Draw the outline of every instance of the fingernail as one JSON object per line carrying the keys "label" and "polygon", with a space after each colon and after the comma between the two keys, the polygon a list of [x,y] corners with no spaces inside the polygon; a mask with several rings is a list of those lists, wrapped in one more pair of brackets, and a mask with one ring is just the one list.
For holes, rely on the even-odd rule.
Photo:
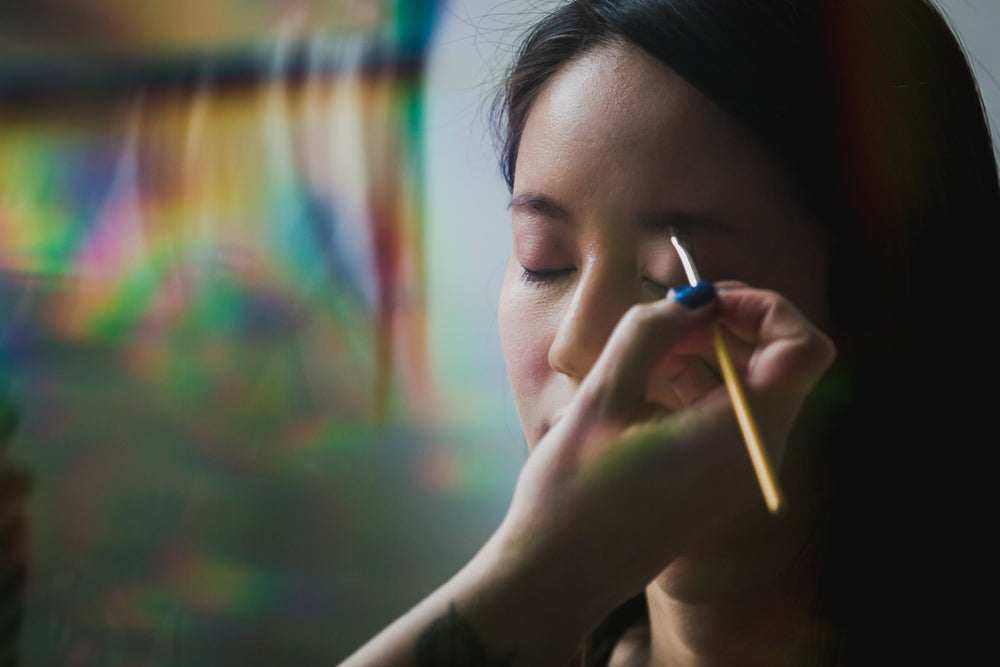
{"label": "fingernail", "polygon": [[669,295],[670,299],[690,309],[696,309],[708,303],[713,300],[716,294],[714,286],[711,282],[701,281],[695,286],[688,286],[677,288],[671,288]]}

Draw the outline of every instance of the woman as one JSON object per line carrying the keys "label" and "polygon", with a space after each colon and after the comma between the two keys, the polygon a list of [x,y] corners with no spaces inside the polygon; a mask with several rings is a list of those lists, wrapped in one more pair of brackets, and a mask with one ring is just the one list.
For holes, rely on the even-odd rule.
{"label": "woman", "polygon": [[[960,516],[958,460],[928,454],[971,441],[986,412],[963,391],[960,368],[937,360],[968,344],[948,313],[976,313],[979,281],[989,263],[977,261],[975,243],[961,243],[960,254],[945,252],[959,229],[976,233],[1000,218],[1000,194],[988,130],[968,64],[940,15],[923,0],[754,0],[579,0],[561,7],[530,33],[509,78],[504,99],[504,172],[512,191],[514,247],[498,312],[504,352],[523,427],[532,450],[505,521],[476,557],[448,583],[353,656],[347,664],[569,664],[660,665],[906,664],[907,657],[951,656],[966,638],[948,631],[945,620],[964,621],[955,566],[965,554],[965,538],[941,519]],[[708,325],[715,319],[726,332],[789,499],[789,515],[775,520],[764,511],[708,342]],[[665,229],[673,224],[687,230],[703,275],[717,284],[688,289]],[[972,278],[956,290],[952,274]]]}

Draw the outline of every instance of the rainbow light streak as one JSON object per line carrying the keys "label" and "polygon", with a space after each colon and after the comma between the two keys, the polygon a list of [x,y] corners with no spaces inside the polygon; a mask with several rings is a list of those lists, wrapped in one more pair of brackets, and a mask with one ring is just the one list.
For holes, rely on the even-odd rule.
{"label": "rainbow light streak", "polygon": [[[305,318],[323,317],[336,326],[345,346],[364,348],[375,334],[380,352],[376,384],[384,386],[398,346],[409,355],[400,357],[400,371],[412,380],[421,376],[422,230],[418,159],[419,69],[365,68],[363,42],[343,39],[308,44],[304,76],[285,77],[293,44],[278,40],[271,68],[256,81],[216,88],[208,76],[196,84],[157,89],[29,109],[5,115],[0,130],[0,268],[5,282],[31,310],[8,324],[17,343],[40,337],[134,346],[192,329],[254,339],[273,337],[306,326]],[[397,325],[408,332],[398,345],[392,342]]]}
{"label": "rainbow light streak", "polygon": [[[313,547],[317,534],[374,536],[389,507],[366,478],[393,459],[407,483],[446,490],[461,478],[445,446],[429,459],[413,452],[432,416],[433,398],[424,350],[425,300],[420,131],[424,58],[439,2],[172,2],[94,5],[79,1],[58,5],[78,26],[38,23],[10,8],[0,10],[0,96],[0,376],[11,380],[22,421],[11,451],[35,481],[27,507],[22,493],[0,493],[6,512],[29,518],[28,618],[20,648],[27,664],[120,665],[281,664],[281,645],[335,658],[338,595],[350,585],[329,575],[370,557],[360,544],[339,545],[334,557]],[[9,652],[14,638],[0,636],[0,649]],[[22,38],[38,25],[45,35]]]}

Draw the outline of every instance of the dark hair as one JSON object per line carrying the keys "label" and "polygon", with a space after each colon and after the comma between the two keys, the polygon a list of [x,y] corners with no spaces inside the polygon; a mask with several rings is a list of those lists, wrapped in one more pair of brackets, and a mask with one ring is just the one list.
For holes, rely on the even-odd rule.
{"label": "dark hair", "polygon": [[[784,168],[798,199],[827,230],[831,241],[831,334],[838,346],[838,363],[818,393],[841,406],[824,434],[823,460],[833,489],[822,532],[825,568],[821,596],[838,633],[829,660],[849,664],[898,662],[910,650],[925,658],[926,642],[938,629],[942,615],[926,614],[919,576],[940,557],[962,552],[963,535],[946,532],[940,517],[969,513],[958,498],[965,462],[934,455],[951,444],[963,447],[976,440],[988,412],[985,401],[956,390],[969,381],[953,364],[934,360],[933,350],[946,355],[968,343],[942,306],[967,318],[979,310],[989,271],[982,243],[1000,218],[1000,192],[992,143],[975,80],[957,40],[938,11],[927,0],[573,0],[540,22],[527,36],[498,100],[502,171],[509,187],[513,185],[521,133],[534,100],[557,71],[597,47],[623,40],[639,46],[682,76],[749,132]],[[921,642],[894,641],[884,633],[888,614]],[[938,586],[932,599],[947,606],[960,587]],[[953,649],[946,633],[939,649]]]}

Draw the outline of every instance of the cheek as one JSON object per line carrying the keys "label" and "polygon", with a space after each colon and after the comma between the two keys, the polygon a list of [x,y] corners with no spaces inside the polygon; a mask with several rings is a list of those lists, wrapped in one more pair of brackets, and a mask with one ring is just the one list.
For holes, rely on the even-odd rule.
{"label": "cheek", "polygon": [[519,412],[524,421],[552,371],[548,362],[548,352],[556,329],[550,323],[549,311],[542,300],[530,293],[536,288],[517,284],[518,279],[515,271],[509,268],[500,299],[498,313],[499,332],[509,378]]}

